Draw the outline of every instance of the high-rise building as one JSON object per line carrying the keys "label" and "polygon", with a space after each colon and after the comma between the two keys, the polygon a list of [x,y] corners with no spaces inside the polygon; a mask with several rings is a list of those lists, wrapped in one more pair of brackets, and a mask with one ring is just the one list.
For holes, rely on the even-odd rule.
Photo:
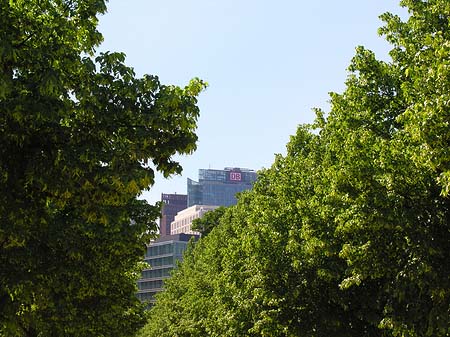
{"label": "high-rise building", "polygon": [[161,201],[163,204],[161,216],[160,221],[160,236],[171,235],[170,226],[176,215],[180,211],[187,208],[187,195],[183,194],[166,194],[162,193],[161,196]]}
{"label": "high-rise building", "polygon": [[220,206],[204,205],[195,205],[181,211],[176,215],[174,220],[171,224],[171,235],[176,234],[183,233],[200,235],[200,233],[192,231],[191,227],[193,220],[200,218],[207,212],[215,209]]}
{"label": "high-rise building", "polygon": [[169,235],[159,238],[148,245],[145,260],[149,264],[149,268],[144,270],[141,277],[138,281],[138,290],[137,297],[142,301],[148,302],[151,304],[155,303],[154,295],[163,290],[164,280],[170,277],[170,273],[176,265],[176,261],[182,260],[183,253],[186,249],[188,243],[191,238],[198,239],[198,236],[186,234],[182,233],[183,234]]}
{"label": "high-rise building", "polygon": [[188,178],[187,187],[188,194],[187,199],[188,207],[195,205],[203,205],[230,206],[236,204],[237,200],[235,195],[239,192],[250,189],[257,177],[256,171],[252,170],[240,168],[225,168],[224,170],[208,169],[200,169],[198,182]]}

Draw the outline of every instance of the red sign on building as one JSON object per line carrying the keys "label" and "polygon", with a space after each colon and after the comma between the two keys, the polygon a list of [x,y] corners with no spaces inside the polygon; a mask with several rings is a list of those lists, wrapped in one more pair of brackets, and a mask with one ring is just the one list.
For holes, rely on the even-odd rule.
{"label": "red sign on building", "polygon": [[242,174],[239,172],[230,172],[230,181],[241,181],[242,179]]}

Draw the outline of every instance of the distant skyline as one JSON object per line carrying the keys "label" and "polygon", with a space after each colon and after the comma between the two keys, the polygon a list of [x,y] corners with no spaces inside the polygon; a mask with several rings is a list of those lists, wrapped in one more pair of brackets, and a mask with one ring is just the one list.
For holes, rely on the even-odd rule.
{"label": "distant skyline", "polygon": [[104,42],[98,51],[123,51],[127,56],[126,62],[140,76],[147,73],[159,76],[162,83],[184,86],[195,76],[209,82],[209,88],[199,96],[200,118],[198,124],[198,150],[192,155],[179,158],[184,169],[183,174],[166,180],[159,176],[151,190],[142,194],[151,204],[160,200],[161,193],[173,193],[186,194],[186,178],[197,179],[199,168],[243,167],[257,170],[270,167],[276,153],[284,154],[287,143],[299,124],[312,122],[315,118],[311,108],[318,107],[328,111],[329,92],[343,92],[348,67],[358,44],[375,52],[378,58],[388,60],[389,45],[376,31],[383,24],[377,17],[385,11],[405,15],[405,10],[399,7],[398,1],[330,1],[320,0],[312,1],[284,0],[277,2],[261,0],[230,1],[203,0],[150,2],[145,0],[113,1],[108,2],[108,13],[101,17],[99,28],[104,37]]}

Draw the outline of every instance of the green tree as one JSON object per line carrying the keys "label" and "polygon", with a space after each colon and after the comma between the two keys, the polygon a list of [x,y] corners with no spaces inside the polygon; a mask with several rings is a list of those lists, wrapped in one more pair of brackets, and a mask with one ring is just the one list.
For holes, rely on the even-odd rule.
{"label": "green tree", "polygon": [[400,119],[405,125],[405,130],[410,138],[417,143],[417,151],[414,155],[415,162],[420,165],[426,162],[435,173],[442,190],[442,195],[448,195],[450,191],[450,159],[448,149],[450,138],[448,123],[449,117],[448,107],[450,70],[448,62],[450,33],[448,28],[449,24],[448,16],[450,12],[448,1],[436,0],[421,1],[407,0],[400,2],[408,8],[411,15],[408,21],[404,22],[398,17],[390,14],[386,14],[382,16],[387,25],[380,30],[394,47],[391,53],[394,62],[400,65],[403,79],[402,91],[408,104]]}
{"label": "green tree", "polygon": [[[180,299],[176,307],[165,307],[158,302],[154,310],[182,316],[185,323],[182,336],[198,336],[187,329],[195,324],[197,330],[212,336],[228,335],[233,336],[450,336],[450,271],[448,262],[450,258],[450,206],[448,177],[450,169],[448,115],[450,41],[449,28],[450,6],[447,0],[405,0],[400,3],[407,7],[410,14],[406,22],[391,14],[381,15],[386,25],[380,30],[393,45],[390,62],[379,61],[371,51],[359,46],[350,65],[346,88],[342,94],[331,93],[331,109],[328,115],[318,109],[315,124],[300,127],[287,146],[287,156],[277,156],[272,167],[260,173],[252,191],[242,195],[236,206],[227,210],[211,232],[191,254],[192,258],[175,274],[171,284],[190,284],[179,297],[168,288],[162,297]],[[203,277],[203,290],[194,288]]]}
{"label": "green tree", "polygon": [[200,233],[203,237],[209,234],[213,228],[215,228],[219,223],[220,219],[223,215],[226,209],[226,208],[222,206],[212,211],[206,212],[202,218],[194,219],[192,225],[192,230]]}
{"label": "green tree", "polygon": [[106,11],[105,0],[47,0],[11,1],[1,0],[0,5],[0,192],[0,335],[6,336],[130,336],[143,323],[144,313],[134,294],[145,243],[157,233],[155,220],[159,215],[159,205],[152,206],[137,198],[142,190],[150,188],[154,182],[154,171],[158,170],[166,176],[181,172],[181,166],[172,158],[176,154],[190,154],[196,147],[197,96],[206,85],[200,80],[194,80],[184,88],[162,85],[156,76],[135,77],[133,69],[124,64],[125,55],[118,53],[104,53],[94,58],[95,49],[103,39],[96,28],[98,15]]}
{"label": "green tree", "polygon": [[138,335],[143,337],[154,336],[170,337],[175,336],[237,336],[244,335],[252,325],[245,325],[243,318],[245,311],[236,306],[236,298],[241,278],[235,280],[233,275],[240,275],[241,268],[246,268],[245,259],[242,255],[240,263],[235,264],[231,270],[229,263],[235,263],[237,259],[231,258],[230,254],[240,255],[241,250],[233,249],[239,242],[239,229],[234,228],[232,218],[235,214],[228,207],[220,220],[220,225],[216,226],[208,235],[201,238],[185,252],[183,261],[173,272],[170,279],[164,281],[165,291],[157,295],[156,305],[151,309],[148,323]]}

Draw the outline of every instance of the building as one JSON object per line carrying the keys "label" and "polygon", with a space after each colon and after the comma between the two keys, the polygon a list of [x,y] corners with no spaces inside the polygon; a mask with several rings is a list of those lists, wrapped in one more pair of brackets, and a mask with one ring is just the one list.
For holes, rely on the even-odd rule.
{"label": "building", "polygon": [[187,208],[187,195],[183,194],[161,194],[161,201],[163,204],[161,216],[160,221],[160,236],[170,235],[171,231],[170,227],[177,213],[182,210]]}
{"label": "building", "polygon": [[138,281],[138,288],[137,297],[142,301],[148,302],[151,304],[155,302],[154,295],[163,290],[164,280],[170,277],[170,273],[176,266],[176,262],[182,259],[183,254],[187,247],[188,242],[191,238],[198,239],[198,236],[186,234],[177,234],[175,235],[168,235],[159,238],[148,245],[145,260],[149,264],[149,268],[144,270],[141,277]]}
{"label": "building", "polygon": [[250,189],[257,177],[256,171],[252,170],[240,168],[225,168],[224,170],[208,169],[200,169],[198,182],[188,178],[187,187],[187,199],[188,207],[195,205],[203,205],[230,206],[237,203],[236,194],[242,191]]}
{"label": "building", "polygon": [[171,224],[171,235],[176,234],[183,233],[199,235],[200,233],[191,230],[192,220],[203,217],[206,212],[216,209],[219,206],[205,205],[195,205],[181,211],[176,215],[174,220]]}

